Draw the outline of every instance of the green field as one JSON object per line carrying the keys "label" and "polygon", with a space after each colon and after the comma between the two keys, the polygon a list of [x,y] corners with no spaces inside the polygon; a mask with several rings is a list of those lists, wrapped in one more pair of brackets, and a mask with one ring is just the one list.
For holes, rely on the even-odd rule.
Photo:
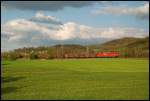
{"label": "green field", "polygon": [[47,60],[26,60],[6,61],[2,61],[1,66],[1,75],[2,73],[1,80],[2,80],[1,84],[1,98],[6,100],[7,99],[101,99],[112,99],[119,100],[126,99],[124,100],[131,99],[129,100],[136,99],[149,99],[149,60],[143,59],[125,59],[113,58],[115,59],[108,58],[100,59],[81,59]]}

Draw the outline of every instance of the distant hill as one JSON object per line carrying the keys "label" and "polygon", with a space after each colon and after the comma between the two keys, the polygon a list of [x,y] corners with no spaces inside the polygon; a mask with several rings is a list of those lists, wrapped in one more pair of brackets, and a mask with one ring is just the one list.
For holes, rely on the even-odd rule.
{"label": "distant hill", "polygon": [[45,46],[37,47],[26,47],[13,50],[15,51],[7,52],[2,52],[2,58],[10,58],[11,56],[17,58],[28,58],[32,57],[33,58],[35,57],[40,59],[43,58],[41,59],[61,58],[68,57],[66,58],[83,57],[87,57],[87,54],[89,54],[89,57],[95,57],[95,54],[99,52],[103,52],[112,51],[118,52],[120,53],[120,57],[129,57],[142,58],[149,57],[149,37],[143,38],[135,38],[127,37],[125,38],[112,40],[105,43],[101,44],[88,45],[88,48],[87,46],[71,44],[57,45],[56,45],[49,47],[43,47]]}
{"label": "distant hill", "polygon": [[121,53],[126,53],[131,56],[136,54],[138,58],[139,53],[140,54],[144,54],[143,55],[148,57],[149,51],[149,37],[143,38],[137,38],[125,37],[127,38],[117,39],[101,44],[93,45],[88,46],[92,49],[94,49],[98,51],[117,51]]}
{"label": "distant hill", "polygon": [[85,49],[85,46],[73,44],[66,44],[62,45],[55,45],[51,47],[58,48],[64,48],[77,49]]}
{"label": "distant hill", "polygon": [[134,47],[138,48],[137,47],[149,50],[149,37],[147,37],[145,38],[139,39],[136,41],[127,45],[128,48],[134,48],[132,47],[136,48]]}
{"label": "distant hill", "polygon": [[102,44],[90,45],[90,47],[95,48],[93,47],[97,48],[106,49],[111,49],[109,50],[113,49],[127,47],[131,47],[129,48],[134,47],[136,47],[140,45],[140,46],[149,48],[149,37],[143,38],[137,38],[125,37],[127,38],[117,39],[110,41],[107,42]]}

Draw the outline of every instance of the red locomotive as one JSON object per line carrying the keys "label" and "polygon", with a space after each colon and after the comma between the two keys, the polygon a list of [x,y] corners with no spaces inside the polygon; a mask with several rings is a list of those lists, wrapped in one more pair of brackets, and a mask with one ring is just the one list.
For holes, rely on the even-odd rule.
{"label": "red locomotive", "polygon": [[117,52],[100,52],[96,54],[96,57],[118,57],[119,55],[119,53]]}

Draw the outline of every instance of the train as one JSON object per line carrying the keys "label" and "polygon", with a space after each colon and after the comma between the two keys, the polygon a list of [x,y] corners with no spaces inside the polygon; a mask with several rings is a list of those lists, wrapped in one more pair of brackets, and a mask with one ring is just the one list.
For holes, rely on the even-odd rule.
{"label": "train", "polygon": [[93,53],[87,54],[87,53],[73,54],[66,54],[65,53],[64,58],[115,58],[119,57],[120,53],[119,55],[119,52],[99,52],[97,53]]}
{"label": "train", "polygon": [[109,58],[114,57],[118,57],[119,55],[119,53],[117,52],[100,52],[96,54],[96,57],[111,57]]}

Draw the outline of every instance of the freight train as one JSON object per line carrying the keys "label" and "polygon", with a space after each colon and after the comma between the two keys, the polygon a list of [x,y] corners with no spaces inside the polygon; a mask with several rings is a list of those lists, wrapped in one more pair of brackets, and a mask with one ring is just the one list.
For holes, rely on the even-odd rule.
{"label": "freight train", "polygon": [[119,55],[119,53],[117,52],[100,52],[96,54],[96,57],[118,57]]}
{"label": "freight train", "polygon": [[84,53],[80,54],[82,53],[78,54],[66,54],[65,53],[64,58],[112,58],[119,57],[119,53],[117,52],[100,52],[96,53],[89,53],[91,54]]}

